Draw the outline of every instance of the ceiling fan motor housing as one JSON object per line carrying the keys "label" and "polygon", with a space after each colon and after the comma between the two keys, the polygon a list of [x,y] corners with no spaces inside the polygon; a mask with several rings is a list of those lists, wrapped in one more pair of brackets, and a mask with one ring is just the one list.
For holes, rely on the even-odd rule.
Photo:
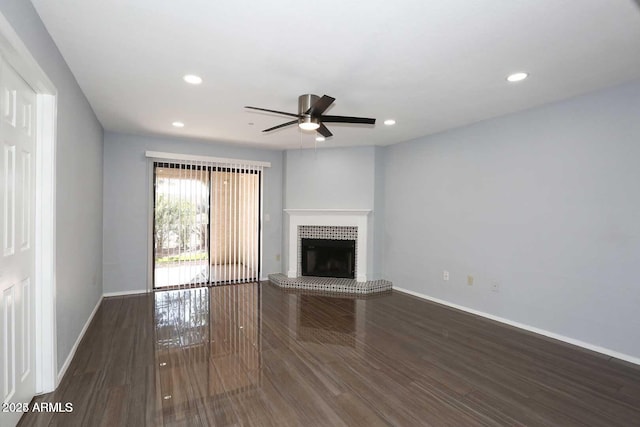
{"label": "ceiling fan motor housing", "polygon": [[299,95],[298,102],[298,114],[303,115],[321,98],[317,95],[309,94]]}

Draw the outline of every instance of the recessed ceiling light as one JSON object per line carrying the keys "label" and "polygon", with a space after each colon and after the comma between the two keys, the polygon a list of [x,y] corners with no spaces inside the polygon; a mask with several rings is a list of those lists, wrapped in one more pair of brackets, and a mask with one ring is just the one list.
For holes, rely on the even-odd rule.
{"label": "recessed ceiling light", "polygon": [[182,128],[186,125],[182,122],[178,121],[174,121],[171,125],[177,128]]}
{"label": "recessed ceiling light", "polygon": [[524,72],[519,72],[511,74],[507,77],[507,81],[512,82],[518,82],[523,80],[527,78],[528,77],[528,73]]}
{"label": "recessed ceiling light", "polygon": [[196,75],[188,74],[183,77],[184,81],[190,84],[197,85],[201,84],[203,80],[202,79],[202,78]]}
{"label": "recessed ceiling light", "polygon": [[325,141],[325,137],[321,136],[317,136],[315,139],[316,141],[321,142]]}
{"label": "recessed ceiling light", "polygon": [[396,121],[392,119],[388,119],[384,121],[384,124],[388,126],[395,125],[396,123]]}

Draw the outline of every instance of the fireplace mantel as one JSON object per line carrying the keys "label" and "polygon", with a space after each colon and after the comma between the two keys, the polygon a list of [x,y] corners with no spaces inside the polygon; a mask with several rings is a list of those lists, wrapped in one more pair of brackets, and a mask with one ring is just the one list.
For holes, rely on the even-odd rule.
{"label": "fireplace mantel", "polygon": [[315,215],[329,216],[334,215],[361,215],[365,216],[369,215],[373,211],[370,209],[284,209],[284,211],[290,215],[300,215],[304,216]]}
{"label": "fireplace mantel", "polygon": [[356,280],[359,282],[367,282],[368,235],[368,228],[369,216],[373,211],[369,209],[284,209],[289,218],[288,237],[288,268],[287,275],[290,279],[299,276],[298,267],[298,253],[297,249],[298,241],[298,226],[354,226],[358,228],[357,237],[357,263]]}

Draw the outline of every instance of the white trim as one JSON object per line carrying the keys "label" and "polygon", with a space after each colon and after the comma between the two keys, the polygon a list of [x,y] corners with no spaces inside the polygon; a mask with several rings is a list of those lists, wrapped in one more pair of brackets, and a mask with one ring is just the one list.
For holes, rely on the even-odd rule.
{"label": "white trim", "polygon": [[35,250],[35,280],[34,293],[36,308],[35,328],[36,342],[34,349],[36,392],[41,393],[54,391],[56,384],[57,350],[55,261],[56,223],[56,174],[55,161],[56,153],[57,89],[36,61],[4,15],[0,11],[0,54],[36,92],[36,178],[35,185],[36,209]]}
{"label": "white trim", "polygon": [[154,177],[154,167],[153,162],[147,162],[148,164],[147,184],[148,194],[148,205],[147,228],[147,243],[146,247],[147,253],[147,291],[152,291],[154,286],[153,282],[154,274],[154,259],[153,261],[154,253],[154,214],[155,216],[154,207],[155,186]]}
{"label": "white trim", "polygon": [[204,156],[162,152],[150,151],[146,151],[145,156],[152,159],[177,161],[197,161],[215,163],[221,163],[228,164],[267,167],[271,167],[271,163],[269,162],[244,160],[240,159],[223,158]]}
{"label": "white trim", "polygon": [[456,309],[505,324],[521,329],[551,338],[609,356],[635,364],[640,366],[640,358],[622,353],[603,347],[572,338],[542,329],[487,313],[436,298],[417,292],[394,286],[393,290],[408,294],[416,297],[430,301]]}
{"label": "white trim", "polygon": [[0,51],[6,60],[27,83],[38,93],[42,93],[56,95],[57,93],[55,86],[38,64],[4,15],[0,11]]}
{"label": "white trim", "polygon": [[99,308],[104,297],[101,296],[86,322],[83,327],[76,341],[70,351],[68,356],[63,365],[59,371],[57,375],[57,383],[58,385],[66,372],[71,363],[79,345]]}
{"label": "white trim", "polygon": [[37,349],[36,370],[36,393],[44,393],[53,391],[57,385],[56,381],[57,359],[56,294],[56,188],[56,130],[57,96],[38,94],[37,99],[37,122],[38,128],[36,144],[36,244],[36,287],[37,291],[36,330]]}
{"label": "white trim", "polygon": [[259,223],[259,240],[258,257],[259,255],[257,277],[259,277],[263,274],[264,266],[263,258],[264,254],[263,252],[264,242],[264,230],[265,226],[264,215],[264,180],[265,182],[264,169],[259,175],[259,195],[260,199],[259,204],[259,208],[260,208],[258,221]]}
{"label": "white trim", "polygon": [[323,209],[319,210],[309,209],[287,209],[283,210],[289,215],[289,235],[287,252],[288,254],[288,264],[287,277],[294,278],[298,276],[298,226],[353,226],[357,227],[357,245],[356,278],[357,282],[367,282],[367,260],[371,258],[371,254],[368,253],[369,249],[368,240],[368,230],[369,214],[373,211],[366,209]]}
{"label": "white trim", "polygon": [[359,215],[367,215],[373,211],[370,209],[284,209],[284,211],[290,215],[294,214],[299,215]]}
{"label": "white trim", "polygon": [[105,293],[103,294],[103,298],[116,297],[120,296],[135,295],[150,293],[151,292],[145,289],[140,289],[138,290],[131,290],[125,291],[111,292]]}

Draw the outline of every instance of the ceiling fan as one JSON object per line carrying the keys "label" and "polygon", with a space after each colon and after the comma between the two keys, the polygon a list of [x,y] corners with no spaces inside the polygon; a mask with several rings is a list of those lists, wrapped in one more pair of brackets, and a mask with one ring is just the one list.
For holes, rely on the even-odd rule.
{"label": "ceiling fan", "polygon": [[249,106],[244,107],[250,109],[280,114],[296,118],[297,119],[263,130],[263,132],[267,132],[291,125],[297,123],[302,130],[316,131],[325,137],[330,137],[333,135],[323,123],[334,123],[375,124],[376,119],[356,117],[327,115],[322,115],[335,100],[335,98],[325,95],[321,97],[311,94],[305,94],[298,97],[298,114],[291,113],[267,109]]}

